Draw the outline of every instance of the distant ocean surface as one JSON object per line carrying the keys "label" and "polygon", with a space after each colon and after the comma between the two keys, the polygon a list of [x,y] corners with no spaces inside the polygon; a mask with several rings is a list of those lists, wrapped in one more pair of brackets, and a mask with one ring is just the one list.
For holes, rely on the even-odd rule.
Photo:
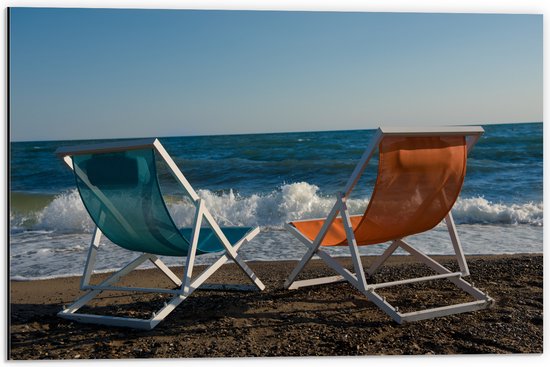
{"label": "distant ocean surface", "polygon": [[[306,249],[282,228],[284,223],[296,219],[325,217],[335,202],[335,196],[344,186],[375,130],[342,131],[187,137],[172,137],[159,139],[221,225],[261,226],[261,233],[240,251],[246,260],[291,260],[300,258]],[[522,124],[484,125],[485,133],[469,155],[466,179],[460,197],[452,210],[466,254],[543,253],[543,123]],[[16,280],[44,278],[80,274],[83,269],[93,227],[76,191],[73,175],[53,153],[59,146],[95,143],[106,140],[86,141],[11,142],[10,177],[10,278]],[[193,209],[182,197],[178,187],[166,170],[159,170],[159,177],[170,210],[177,224],[183,227],[191,224]],[[450,254],[452,249],[445,227],[440,225],[433,231],[408,239],[429,254]],[[365,210],[376,178],[377,157],[373,158],[349,203],[352,214],[360,214]],[[134,255],[103,238],[97,265],[100,272],[120,267]],[[385,249],[385,245],[361,247],[362,254],[379,254]],[[182,265],[185,259],[164,257],[168,265]],[[216,255],[206,255],[198,258],[198,264],[211,262]],[[350,254],[344,247],[329,250],[343,256]]]}

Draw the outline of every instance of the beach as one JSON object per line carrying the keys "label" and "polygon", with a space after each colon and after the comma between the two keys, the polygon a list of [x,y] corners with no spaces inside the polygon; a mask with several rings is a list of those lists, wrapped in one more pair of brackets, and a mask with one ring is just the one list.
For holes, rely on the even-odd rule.
{"label": "beach", "polygon": [[[197,290],[152,331],[144,331],[71,322],[57,317],[56,313],[80,295],[78,277],[10,282],[10,337],[9,359],[35,359],[154,358],[308,356],[464,354],[543,353],[543,258],[542,254],[522,254],[518,255],[479,255],[467,256],[472,281],[496,301],[491,309],[398,325],[347,283],[342,283],[291,290],[282,289],[284,281],[297,261],[253,261],[248,263],[267,287],[263,292],[238,292]],[[424,283],[407,285],[379,290],[395,306],[405,312],[466,301],[467,297],[445,279]],[[147,317],[163,303],[166,296],[142,293],[131,295],[105,291],[93,305],[95,312],[120,316]],[[424,267],[413,262],[406,256],[394,256],[370,281],[379,282],[430,274]],[[120,283],[130,286],[171,286],[157,270],[147,269],[133,272]],[[209,280],[213,283],[246,283],[246,278],[234,264],[226,264]],[[314,259],[301,275],[305,278],[333,275],[321,262]],[[450,256],[434,256],[455,272],[457,267]],[[340,262],[351,270],[351,258],[338,258]],[[92,276],[92,283],[105,278],[107,273]],[[365,257],[363,263],[366,268],[373,258]],[[176,274],[181,274],[182,268],[175,268]]]}

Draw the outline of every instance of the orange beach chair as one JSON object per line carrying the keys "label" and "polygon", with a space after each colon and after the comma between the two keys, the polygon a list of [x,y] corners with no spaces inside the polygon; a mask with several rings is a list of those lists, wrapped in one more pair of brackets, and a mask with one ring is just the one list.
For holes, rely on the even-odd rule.
{"label": "orange beach chair", "polygon": [[[469,271],[452,216],[451,210],[460,193],[466,171],[467,154],[485,130],[480,127],[441,127],[443,128],[407,129],[379,128],[326,219],[317,219],[296,221],[286,224],[285,228],[307,246],[308,250],[284,284],[287,289],[296,289],[301,287],[345,281],[350,283],[398,323],[425,319],[482,309],[492,305],[493,299],[466,281]],[[381,288],[436,279],[447,279],[472,296],[476,301],[406,313],[400,312],[375,291]],[[358,246],[386,243],[391,243],[384,253],[377,258],[365,273],[373,275],[397,249],[401,248],[434,271],[435,275],[376,284],[368,284],[358,250]],[[404,241],[405,237],[430,230],[444,220],[446,224],[460,270],[453,272]],[[369,204],[363,215],[350,216],[346,201],[365,169],[370,159],[378,148],[379,154],[378,175]],[[295,281],[298,275],[315,254],[340,275],[314,279]],[[355,273],[349,271],[321,248],[331,246],[349,246]]]}

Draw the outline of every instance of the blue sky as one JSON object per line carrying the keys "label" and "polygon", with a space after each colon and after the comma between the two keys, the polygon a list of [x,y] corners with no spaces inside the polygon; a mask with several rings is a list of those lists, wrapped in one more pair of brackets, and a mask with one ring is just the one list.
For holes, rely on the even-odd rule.
{"label": "blue sky", "polygon": [[373,128],[382,125],[427,125],[522,122],[542,121],[543,99],[542,15],[283,12],[12,8],[10,14],[10,134],[12,140],[80,139],[329,130]]}

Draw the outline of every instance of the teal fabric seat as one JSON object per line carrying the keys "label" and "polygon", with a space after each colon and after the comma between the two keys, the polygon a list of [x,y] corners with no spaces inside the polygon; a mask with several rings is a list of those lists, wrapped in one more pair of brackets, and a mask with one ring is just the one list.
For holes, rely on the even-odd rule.
{"label": "teal fabric seat", "polygon": [[[203,253],[217,252],[223,250],[223,247],[212,229],[208,227],[202,227],[200,231],[199,238],[198,249]],[[253,227],[221,227],[224,234],[230,243],[234,243],[238,241],[248,233]],[[191,239],[192,229],[190,228],[181,228],[180,232],[184,238]]]}
{"label": "teal fabric seat", "polygon": [[[76,155],[72,157],[77,186],[84,204],[92,219],[106,237],[116,244],[129,250],[168,256],[187,256],[191,238],[192,228],[178,228],[170,215],[162,195],[157,176],[154,152],[151,148],[118,152]],[[211,228],[205,227],[200,230],[197,254],[201,254],[221,251],[225,249]],[[253,228],[245,227],[230,227],[221,229],[232,244]]]}

